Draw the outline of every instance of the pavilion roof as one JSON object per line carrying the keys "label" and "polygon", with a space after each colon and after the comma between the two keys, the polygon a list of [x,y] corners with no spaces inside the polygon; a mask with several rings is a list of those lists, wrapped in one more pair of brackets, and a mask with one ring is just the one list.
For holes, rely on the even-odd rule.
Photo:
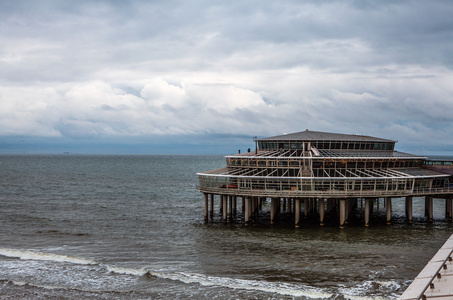
{"label": "pavilion roof", "polygon": [[315,131],[311,131],[307,130],[299,132],[270,137],[259,139],[257,141],[360,141],[367,142],[365,141],[374,142],[397,142],[393,140],[379,138],[375,137],[361,135],[332,133]]}

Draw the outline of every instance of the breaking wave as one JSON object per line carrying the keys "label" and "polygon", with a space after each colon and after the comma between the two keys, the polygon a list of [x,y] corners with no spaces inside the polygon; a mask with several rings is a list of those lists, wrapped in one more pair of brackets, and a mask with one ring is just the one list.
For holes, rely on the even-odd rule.
{"label": "breaking wave", "polygon": [[169,272],[171,273],[162,272],[148,271],[135,269],[113,268],[110,267],[110,270],[122,274],[133,274],[141,276],[148,276],[163,279],[178,281],[188,284],[199,284],[203,286],[221,287],[233,289],[252,290],[269,293],[293,296],[296,297],[317,298],[326,298],[333,295],[320,289],[295,284],[285,283],[277,283],[265,281],[261,281],[229,278],[227,277],[216,277],[193,273],[177,272]]}
{"label": "breaking wave", "polygon": [[142,269],[138,269],[119,267],[109,266],[105,266],[106,268],[109,272],[118,274],[123,275],[128,275],[143,276],[150,273],[149,272],[149,271]]}
{"label": "breaking wave", "polygon": [[12,257],[19,258],[25,260],[33,260],[48,261],[63,262],[67,262],[76,264],[89,265],[93,265],[98,263],[93,260],[89,259],[57,254],[40,252],[27,250],[12,249],[4,248],[0,248],[0,255],[8,257]]}
{"label": "breaking wave", "polygon": [[[0,248],[0,255],[7,257],[18,258],[22,260],[65,262],[82,265],[97,265],[98,270],[104,270],[101,274],[106,271],[111,274],[124,275],[135,277],[141,277],[145,276],[159,279],[163,279],[177,281],[187,284],[198,284],[202,286],[217,287],[226,288],[236,290],[244,290],[261,292],[296,297],[302,297],[314,299],[334,297],[338,295],[344,295],[351,299],[382,299],[377,295],[369,297],[365,296],[372,286],[376,285],[387,290],[397,291],[400,285],[393,281],[383,282],[366,281],[361,285],[354,287],[341,287],[340,285],[336,291],[328,291],[325,289],[308,286],[301,284],[278,282],[272,282],[261,280],[254,280],[224,277],[210,276],[196,273],[155,271],[145,269],[121,267],[101,264],[91,259],[64,255],[27,250]],[[61,287],[57,285],[41,284],[11,280],[10,282],[16,285],[26,285],[50,289],[66,289],[69,287]],[[94,290],[88,289],[84,291],[92,291]]]}

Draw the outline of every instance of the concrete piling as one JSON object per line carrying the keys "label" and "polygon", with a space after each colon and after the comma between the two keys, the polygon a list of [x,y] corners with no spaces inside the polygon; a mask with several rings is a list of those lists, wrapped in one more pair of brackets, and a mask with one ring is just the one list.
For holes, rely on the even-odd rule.
{"label": "concrete piling", "polygon": [[325,210],[324,203],[324,199],[318,199],[319,214],[320,220],[320,225],[323,226],[324,224]]}
{"label": "concrete piling", "polygon": [[227,196],[225,195],[221,197],[222,199],[222,205],[223,211],[222,209],[223,222],[226,223],[227,221],[227,209],[228,207]]}
{"label": "concrete piling", "polygon": [[451,195],[447,197],[445,201],[446,201],[446,206],[445,216],[451,223],[452,219],[452,209],[453,211],[452,202],[452,197]]}
{"label": "concrete piling", "polygon": [[246,197],[244,198],[245,206],[245,216],[244,214],[245,226],[251,225],[250,224],[251,220],[251,199],[250,197]]}
{"label": "concrete piling", "polygon": [[388,197],[387,196],[385,204],[386,210],[386,221],[387,225],[389,225],[391,224],[392,208],[392,198]]}
{"label": "concrete piling", "polygon": [[427,217],[429,222],[433,222],[433,197],[431,196],[425,196],[425,217]]}
{"label": "concrete piling", "polygon": [[406,214],[407,222],[410,224],[412,224],[413,214],[413,207],[412,209],[413,204],[413,200],[412,196],[407,196],[405,201],[406,203]]}
{"label": "concrete piling", "polygon": [[214,194],[210,194],[210,217],[213,218],[214,214]]}
{"label": "concrete piling", "polygon": [[273,224],[275,223],[275,219],[277,214],[277,208],[279,199],[275,198],[271,198],[271,218],[270,223]]}
{"label": "concrete piling", "polygon": [[208,209],[209,211],[208,204],[208,194],[206,193],[204,193],[204,220],[207,221],[208,219]]}
{"label": "concrete piling", "polygon": [[237,196],[234,196],[233,199],[233,212],[236,216],[237,212]]}
{"label": "concrete piling", "polygon": [[231,221],[233,217],[233,196],[228,196],[228,217]]}
{"label": "concrete piling", "polygon": [[295,199],[295,227],[298,228],[300,227],[300,201],[302,200],[298,199]]}
{"label": "concrete piling", "polygon": [[340,228],[344,228],[346,220],[346,199],[341,199],[339,200],[340,204],[339,206],[340,214]]}
{"label": "concrete piling", "polygon": [[365,207],[364,211],[365,225],[367,228],[369,225],[370,212],[371,206],[371,202],[374,200],[371,198],[365,198]]}

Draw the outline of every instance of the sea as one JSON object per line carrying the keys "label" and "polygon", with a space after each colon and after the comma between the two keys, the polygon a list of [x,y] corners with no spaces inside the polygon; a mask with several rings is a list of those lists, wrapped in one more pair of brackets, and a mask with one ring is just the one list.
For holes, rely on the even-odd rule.
{"label": "sea", "polygon": [[414,199],[414,223],[410,225],[405,222],[403,199],[393,199],[393,224],[386,225],[383,203],[374,211],[370,227],[363,227],[363,213],[360,205],[346,228],[340,229],[336,218],[321,227],[316,219],[304,220],[301,228],[295,229],[291,220],[284,220],[273,225],[269,224],[269,203],[265,203],[258,221],[245,228],[240,209],[234,221],[224,224],[219,213],[217,199],[214,219],[204,222],[204,195],[196,190],[197,172],[225,167],[225,158],[220,155],[90,155],[62,154],[58,155],[0,155],[0,299],[397,299],[453,232],[453,225],[445,220],[445,200],[434,199],[434,220],[431,224],[424,219],[424,199]]}

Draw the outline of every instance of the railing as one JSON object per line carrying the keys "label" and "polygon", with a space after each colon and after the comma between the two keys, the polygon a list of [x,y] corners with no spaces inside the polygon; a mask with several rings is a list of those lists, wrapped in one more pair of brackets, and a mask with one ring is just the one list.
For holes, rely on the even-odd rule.
{"label": "railing", "polygon": [[414,194],[421,195],[426,195],[445,194],[453,194],[453,187],[445,187],[443,188],[428,188],[418,189],[414,189],[412,193]]}
{"label": "railing", "polygon": [[422,164],[427,165],[440,165],[449,166],[453,166],[453,161],[437,161],[427,160]]}
{"label": "railing", "polygon": [[286,197],[316,197],[333,198],[337,197],[341,198],[348,197],[399,197],[412,196],[435,195],[444,195],[453,194],[453,187],[437,188],[428,188],[409,190],[331,190],[324,191],[318,190],[310,190],[306,191],[298,190],[284,190],[262,189],[241,188],[231,185],[226,185],[223,187],[207,187],[209,186],[202,187],[198,184],[196,187],[198,191],[217,194],[245,195],[246,196],[264,196],[271,197],[275,196]]}

